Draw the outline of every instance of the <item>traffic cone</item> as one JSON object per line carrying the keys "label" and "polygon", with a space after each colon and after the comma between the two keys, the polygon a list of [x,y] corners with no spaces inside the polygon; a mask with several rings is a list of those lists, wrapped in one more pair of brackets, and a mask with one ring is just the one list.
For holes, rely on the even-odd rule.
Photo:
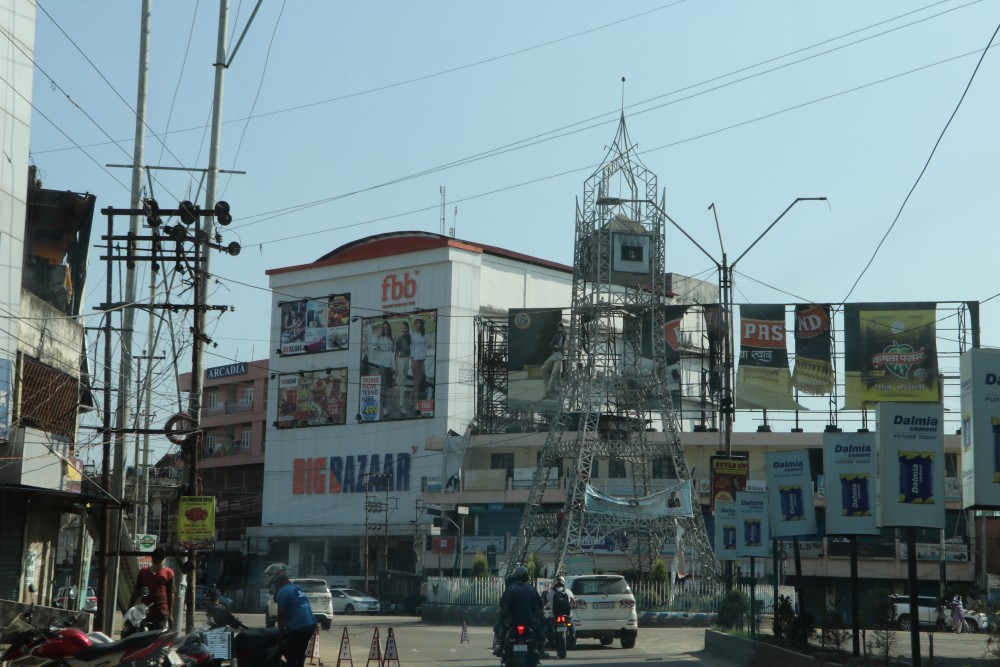
{"label": "traffic cone", "polygon": [[465,620],[463,618],[463,623],[461,636],[460,643],[470,643],[468,635],[467,625]]}

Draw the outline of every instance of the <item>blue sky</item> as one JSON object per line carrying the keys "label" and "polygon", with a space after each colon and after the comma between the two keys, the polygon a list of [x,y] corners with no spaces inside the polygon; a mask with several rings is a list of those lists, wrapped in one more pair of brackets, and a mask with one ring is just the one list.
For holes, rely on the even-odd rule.
{"label": "blue sky", "polygon": [[[624,104],[630,135],[666,193],[667,212],[717,258],[720,242],[708,206],[715,202],[729,259],[739,256],[795,197],[827,196],[830,203],[800,203],[737,265],[735,302],[983,300],[983,346],[1000,347],[1000,312],[994,243],[1000,199],[999,55],[991,48],[972,75],[1000,20],[1000,4],[984,1],[721,2],[708,0],[661,2],[347,2],[265,1],[226,75],[221,151],[223,168],[247,173],[220,179],[219,197],[230,202],[235,220],[224,235],[245,247],[239,258],[214,258],[214,302],[236,304],[237,313],[211,318],[216,348],[208,350],[207,366],[268,355],[266,269],[306,262],[361,236],[396,230],[440,231],[440,186],[446,186],[446,225],[465,238],[571,264],[575,206],[584,180],[602,159]],[[130,171],[103,166],[131,162],[137,70],[139,4],[138,0],[39,1],[31,153],[46,187],[96,193],[99,206],[128,207]],[[148,126],[163,137],[146,139],[146,163],[205,167],[219,4],[213,0],[153,2]],[[714,280],[714,264],[668,227],[667,270]],[[199,184],[181,172],[159,172],[154,194],[163,206],[192,195]],[[242,31],[254,3],[234,0],[230,7],[230,45]],[[88,309],[103,298],[103,267],[94,251],[91,258]],[[953,112],[954,116],[923,176],[924,167]]]}

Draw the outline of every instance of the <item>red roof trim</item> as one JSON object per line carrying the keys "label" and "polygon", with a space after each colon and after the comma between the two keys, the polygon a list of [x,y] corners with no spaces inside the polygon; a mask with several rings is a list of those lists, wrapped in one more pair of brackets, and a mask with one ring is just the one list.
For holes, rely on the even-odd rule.
{"label": "red roof trim", "polygon": [[325,255],[315,262],[266,270],[265,275],[276,275],[311,269],[408,253],[437,248],[450,247],[471,252],[502,257],[557,270],[572,273],[572,267],[554,262],[494,246],[455,239],[445,236],[423,232],[398,232],[369,237],[347,244]]}

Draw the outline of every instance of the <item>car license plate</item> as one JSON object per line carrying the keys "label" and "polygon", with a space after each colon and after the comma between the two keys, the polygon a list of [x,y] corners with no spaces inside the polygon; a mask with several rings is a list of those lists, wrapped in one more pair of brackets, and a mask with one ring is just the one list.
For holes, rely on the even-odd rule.
{"label": "car license plate", "polygon": [[561,634],[565,634],[567,630],[566,626],[562,625],[561,625],[557,627],[557,632]]}
{"label": "car license plate", "polygon": [[593,608],[600,609],[609,609],[614,607],[614,602],[597,602],[593,604]]}
{"label": "car license plate", "polygon": [[527,652],[529,647],[525,644],[515,644],[513,647],[513,651],[516,652]]}

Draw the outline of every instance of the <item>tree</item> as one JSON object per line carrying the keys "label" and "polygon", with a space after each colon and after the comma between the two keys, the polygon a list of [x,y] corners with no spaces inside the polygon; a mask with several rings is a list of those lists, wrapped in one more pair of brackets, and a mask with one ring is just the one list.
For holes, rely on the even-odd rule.
{"label": "tree", "polygon": [[532,552],[528,557],[525,566],[527,568],[529,576],[529,580],[536,581],[537,573],[541,571],[542,565],[536,553]]}
{"label": "tree", "polygon": [[488,576],[490,571],[488,559],[483,553],[477,552],[472,560],[470,574],[471,578],[484,578]]}

